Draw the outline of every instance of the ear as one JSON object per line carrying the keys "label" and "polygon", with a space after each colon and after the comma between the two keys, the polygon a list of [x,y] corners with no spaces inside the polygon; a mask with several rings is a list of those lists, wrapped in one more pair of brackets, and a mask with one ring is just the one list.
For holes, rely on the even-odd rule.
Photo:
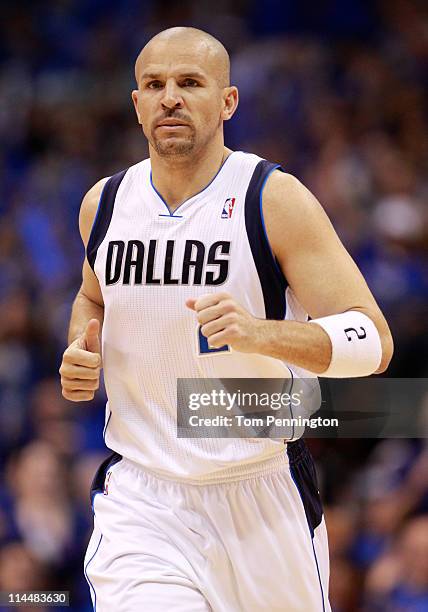
{"label": "ear", "polygon": [[138,123],[141,125],[142,124],[141,117],[140,113],[138,109],[138,94],[139,94],[138,90],[133,90],[131,94],[135,110],[138,119]]}
{"label": "ear", "polygon": [[223,89],[223,106],[221,116],[224,121],[231,119],[237,108],[239,101],[239,96],[237,87],[231,86]]}

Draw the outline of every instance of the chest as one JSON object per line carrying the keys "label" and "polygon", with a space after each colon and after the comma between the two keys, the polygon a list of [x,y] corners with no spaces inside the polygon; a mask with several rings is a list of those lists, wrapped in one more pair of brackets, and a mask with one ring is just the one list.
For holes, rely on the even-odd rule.
{"label": "chest", "polygon": [[98,253],[96,268],[98,279],[106,288],[117,284],[154,286],[159,285],[179,286],[184,285],[220,286],[226,282],[235,266],[249,255],[245,230],[244,207],[244,198],[238,194],[231,197],[224,197],[226,190],[222,192],[195,200],[179,207],[172,215],[166,206],[161,206],[151,197],[140,199],[131,193],[126,199],[118,199],[108,231]]}

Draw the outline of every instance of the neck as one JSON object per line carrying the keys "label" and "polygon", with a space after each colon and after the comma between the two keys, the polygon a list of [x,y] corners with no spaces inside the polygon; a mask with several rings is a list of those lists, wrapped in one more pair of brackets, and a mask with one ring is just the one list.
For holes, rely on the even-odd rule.
{"label": "neck", "polygon": [[215,176],[224,161],[232,151],[224,146],[223,141],[212,146],[208,146],[201,152],[178,159],[176,158],[160,157],[153,148],[149,147],[150,153],[153,185],[165,201],[172,212],[183,202],[204,189]]}

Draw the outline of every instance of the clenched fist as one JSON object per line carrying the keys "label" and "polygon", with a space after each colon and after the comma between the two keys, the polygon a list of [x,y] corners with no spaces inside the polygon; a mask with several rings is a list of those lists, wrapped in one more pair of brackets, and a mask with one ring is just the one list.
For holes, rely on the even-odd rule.
{"label": "clenched fist", "polygon": [[209,347],[218,348],[227,345],[238,351],[248,353],[258,353],[262,336],[263,321],[254,317],[239,304],[227,293],[201,295],[198,299],[192,298],[186,301],[187,307],[195,311],[197,315],[197,319],[201,326],[201,332],[208,339]]}
{"label": "clenched fist", "polygon": [[91,319],[88,323],[84,333],[71,343],[64,353],[62,362],[59,372],[61,376],[62,394],[66,399],[73,401],[87,401],[93,399],[96,390],[99,386],[99,382],[101,366],[100,329],[100,322],[96,319]]}

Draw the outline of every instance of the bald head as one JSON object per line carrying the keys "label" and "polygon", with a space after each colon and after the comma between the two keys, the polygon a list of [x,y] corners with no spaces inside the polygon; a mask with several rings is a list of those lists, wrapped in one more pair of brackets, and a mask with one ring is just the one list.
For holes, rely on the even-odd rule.
{"label": "bald head", "polygon": [[192,27],[173,27],[159,33],[150,40],[141,51],[135,63],[135,77],[138,84],[146,66],[156,62],[159,56],[170,55],[171,61],[180,61],[180,56],[192,57],[195,62],[209,75],[215,78],[220,88],[228,87],[230,83],[230,61],[228,53],[220,41],[206,32]]}
{"label": "bald head", "polygon": [[135,74],[138,88],[131,93],[138,120],[151,147],[151,155],[155,153],[164,158],[182,159],[198,155],[208,147],[218,148],[219,156],[224,147],[223,123],[232,117],[238,104],[238,89],[229,85],[230,66],[228,53],[221,43],[208,33],[194,28],[176,27],[161,32],[152,38],[140,52],[135,65]]}

